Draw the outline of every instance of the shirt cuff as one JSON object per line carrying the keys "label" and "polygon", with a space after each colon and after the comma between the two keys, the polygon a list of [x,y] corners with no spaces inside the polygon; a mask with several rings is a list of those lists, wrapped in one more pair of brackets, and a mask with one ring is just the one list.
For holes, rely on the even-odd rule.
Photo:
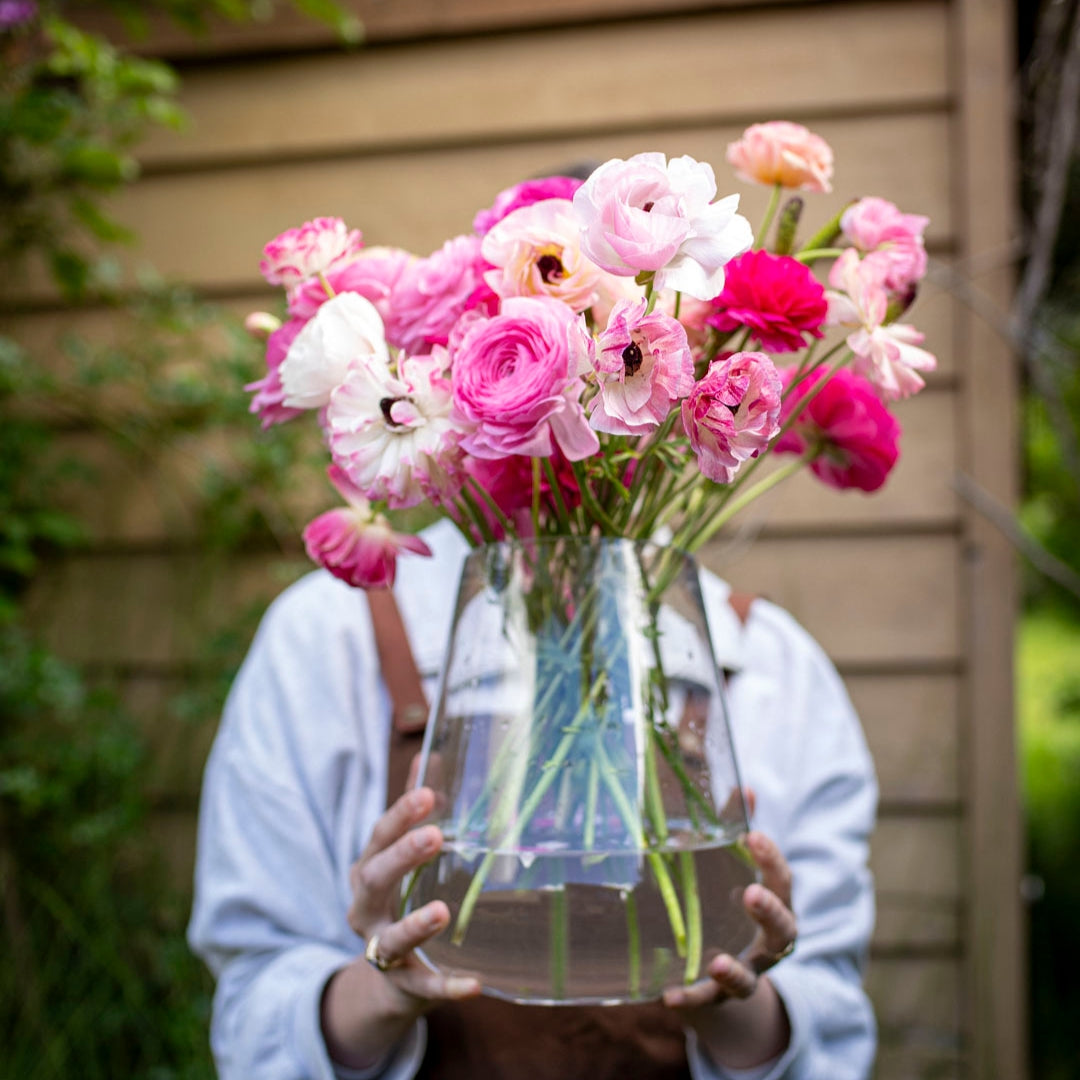
{"label": "shirt cuff", "polygon": [[335,1080],[411,1080],[418,1072],[423,1059],[426,1046],[426,1022],[421,1018],[413,1026],[395,1049],[374,1065],[361,1070],[347,1069],[332,1062]]}

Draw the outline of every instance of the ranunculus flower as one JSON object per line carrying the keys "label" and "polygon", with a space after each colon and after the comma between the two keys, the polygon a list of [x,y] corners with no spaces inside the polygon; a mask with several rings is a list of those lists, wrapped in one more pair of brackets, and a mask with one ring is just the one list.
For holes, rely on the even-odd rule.
{"label": "ranunculus flower", "polygon": [[880,268],[884,287],[894,292],[904,292],[925,275],[927,264],[923,235],[930,219],[920,215],[902,213],[893,203],[878,197],[865,197],[849,207],[841,218],[842,233],[867,259]]}
{"label": "ranunculus flower", "polygon": [[304,281],[321,273],[326,273],[355,257],[362,247],[362,236],[358,230],[349,231],[342,219],[322,217],[285,231],[267,244],[258,268],[268,283],[282,285],[290,292]]}
{"label": "ranunculus flower", "polygon": [[571,199],[582,183],[580,179],[564,176],[553,176],[527,180],[505,189],[497,195],[491,208],[479,211],[474,218],[473,226],[476,233],[482,236],[507,216],[520,208],[550,199]]}
{"label": "ranunculus flower", "polygon": [[737,213],[739,198],[736,194],[712,203],[717,190],[712,167],[685,156],[667,161],[660,152],[638,154],[628,160],[614,159],[599,167],[578,190],[572,201],[582,229],[582,249],[591,260],[612,274],[632,277],[643,271],[655,273],[654,288],[680,291],[701,299],[710,299],[723,289],[725,262],[752,246],[752,227]]}
{"label": "ranunculus flower", "polygon": [[385,500],[394,508],[416,505],[426,497],[438,502],[456,487],[459,430],[451,418],[451,392],[446,349],[436,346],[430,355],[399,357],[397,375],[375,358],[362,357],[350,364],[344,379],[331,396],[325,422],[332,457],[362,494],[369,499]]}
{"label": "ranunculus flower", "polygon": [[285,392],[284,404],[294,408],[320,408],[328,403],[332,392],[344,379],[350,363],[358,357],[369,357],[385,367],[389,360],[382,322],[373,304],[356,293],[342,293],[325,302],[304,326],[290,346],[280,369],[281,382]]}
{"label": "ranunculus flower", "polygon": [[761,352],[741,352],[712,362],[704,377],[696,383],[682,405],[682,424],[697,458],[700,470],[708,478],[719,483],[730,483],[743,461],[757,457],[779,430],[778,420],[781,404],[781,380],[770,358]]}
{"label": "ranunculus flower", "polygon": [[651,431],[666,419],[674,403],[688,394],[694,384],[694,363],[684,328],[678,321],[660,310],[646,315],[646,300],[621,302],[615,306],[607,327],[596,341],[593,364],[600,383],[600,393],[590,401],[590,423],[593,429],[613,434],[640,435]]}
{"label": "ranunculus flower", "polygon": [[496,457],[513,454],[537,457],[550,457],[557,446],[568,459],[575,462],[598,451],[598,439],[589,426],[579,399],[583,385],[578,372],[587,348],[587,335],[581,321],[564,304],[546,297],[505,299],[498,315],[487,319],[479,316],[464,324],[451,343],[455,415],[470,430],[461,443],[466,451],[478,457]]}
{"label": "ranunculus flower", "polygon": [[896,323],[883,325],[888,312],[888,294],[884,285],[884,268],[865,259],[860,261],[856,249],[849,248],[844,251],[830,270],[829,281],[835,291],[828,291],[829,311],[828,324],[847,327],[852,331],[845,340],[855,355],[854,369],[868,378],[885,400],[893,400],[909,396],[926,385],[918,372],[936,368],[936,357],[919,347],[925,337],[911,325]]}
{"label": "ranunculus flower", "polygon": [[487,291],[483,275],[489,267],[480,254],[481,239],[475,236],[463,235],[451,239],[429,257],[417,260],[404,269],[391,294],[389,317],[386,322],[386,333],[389,343],[410,353],[424,353],[434,344],[446,345],[452,327],[465,311],[475,306],[474,295],[479,290]]}
{"label": "ranunculus flower", "polygon": [[285,406],[285,393],[280,376],[280,368],[291,345],[306,323],[300,319],[291,319],[268,334],[266,352],[267,374],[261,379],[245,386],[245,390],[255,392],[248,410],[261,418],[261,426],[265,429],[275,424],[285,422],[302,414],[303,410]]}
{"label": "ranunculus flower", "polygon": [[493,226],[482,239],[481,256],[494,267],[484,274],[486,282],[499,297],[546,295],[563,302],[575,312],[584,312],[599,300],[599,283],[608,276],[580,251],[580,232],[572,203],[563,199],[550,199],[518,209]]}
{"label": "ranunculus flower", "polygon": [[[401,249],[385,247],[363,248],[353,260],[327,272],[324,276],[335,295],[348,292],[356,293],[371,301],[385,323],[391,315],[390,306],[392,293],[407,268],[417,261],[417,257]],[[310,279],[299,286],[290,294],[288,306],[290,315],[309,319],[330,297],[320,279]]]}
{"label": "ranunculus flower", "polygon": [[833,167],[833,153],[826,141],[801,125],[785,121],[772,121],[749,126],[738,141],[729,144],[726,156],[739,178],[747,181],[815,192],[830,192]]}
{"label": "ranunculus flower", "polygon": [[[844,369],[837,370],[804,407],[804,401],[827,374],[823,367],[801,381],[784,399],[781,416],[782,424],[798,412],[798,419],[775,443],[774,452],[802,454],[816,448],[817,454],[810,463],[811,471],[828,485],[840,489],[856,488],[869,492],[881,487],[899,457],[898,441],[901,431],[899,423],[882,403],[869,382],[854,372]],[[796,369],[792,368],[781,373],[785,389],[792,382]]]}
{"label": "ranunculus flower", "polygon": [[797,351],[805,346],[807,337],[821,338],[828,309],[824,288],[814,277],[809,267],[788,256],[777,256],[761,250],[747,252],[729,262],[725,270],[724,291],[713,302],[714,310],[707,322],[722,332],[729,332],[744,327],[751,328],[751,334],[764,348],[779,352]]}
{"label": "ranunculus flower", "polygon": [[395,581],[397,556],[402,551],[431,557],[432,552],[426,543],[418,537],[395,532],[383,515],[375,513],[368,502],[337,466],[331,465],[328,470],[329,479],[349,505],[320,514],[304,529],[303,538],[308,556],[319,565],[354,587],[369,588],[390,588]]}

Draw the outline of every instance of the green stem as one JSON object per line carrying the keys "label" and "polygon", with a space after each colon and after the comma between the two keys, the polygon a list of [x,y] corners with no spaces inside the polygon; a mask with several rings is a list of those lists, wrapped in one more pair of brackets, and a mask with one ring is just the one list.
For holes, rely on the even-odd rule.
{"label": "green stem", "polygon": [[838,258],[846,249],[842,248],[828,247],[822,247],[814,249],[806,249],[797,253],[794,257],[796,260],[807,265],[821,259],[832,258]]}
{"label": "green stem", "polygon": [[570,519],[559,482],[550,458],[542,458],[542,464],[550,485],[554,499],[559,522],[560,531],[567,534],[571,532]]}
{"label": "green stem", "polygon": [[513,539],[516,535],[516,530],[513,524],[498,506],[490,495],[473,476],[468,476],[466,480],[467,484],[472,486],[475,491],[490,510],[502,528],[506,539]]}
{"label": "green stem", "polygon": [[680,854],[680,862],[683,892],[686,905],[687,935],[685,982],[689,984],[697,980],[700,973],[702,956],[702,915],[693,852],[683,850]]}
{"label": "green stem", "polygon": [[601,526],[608,536],[620,536],[620,530],[596,500],[588,481],[586,470],[580,462],[573,462],[572,466],[584,504],[587,510]]}
{"label": "green stem", "polygon": [[533,457],[532,462],[532,479],[533,485],[531,509],[533,532],[534,537],[540,538],[540,510],[541,488],[541,467],[539,458]]}
{"label": "green stem", "polygon": [[629,952],[629,990],[632,998],[636,998],[640,995],[641,961],[640,931],[637,910],[636,897],[633,891],[627,891],[624,902],[626,916]]}
{"label": "green stem", "polygon": [[595,843],[595,818],[598,794],[599,780],[599,766],[594,756],[590,761],[587,788],[584,828],[584,849],[590,852],[593,848]]}
{"label": "green stem", "polygon": [[762,247],[779,205],[783,185],[775,184],[773,188],[765,215],[754,241],[754,248],[758,249]]}
{"label": "green stem", "polygon": [[550,958],[552,994],[554,999],[560,1000],[565,997],[566,978],[568,963],[568,905],[565,885],[551,892],[550,922],[551,932],[551,954]]}

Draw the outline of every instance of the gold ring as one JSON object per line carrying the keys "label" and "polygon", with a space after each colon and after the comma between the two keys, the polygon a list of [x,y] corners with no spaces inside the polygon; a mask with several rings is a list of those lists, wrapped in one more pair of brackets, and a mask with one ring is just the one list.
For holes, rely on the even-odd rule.
{"label": "gold ring", "polygon": [[385,973],[400,964],[401,960],[388,961],[379,954],[378,949],[378,934],[374,933],[369,938],[364,952],[364,956],[368,963],[381,972]]}
{"label": "gold ring", "polygon": [[794,952],[796,945],[796,939],[793,938],[779,953],[773,955],[771,958],[773,964],[779,963],[782,960]]}

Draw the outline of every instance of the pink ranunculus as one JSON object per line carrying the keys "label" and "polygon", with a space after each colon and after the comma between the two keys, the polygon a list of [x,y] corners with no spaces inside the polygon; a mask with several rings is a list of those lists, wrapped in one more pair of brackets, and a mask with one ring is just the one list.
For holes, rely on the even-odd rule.
{"label": "pink ranunculus", "polygon": [[584,312],[600,299],[600,280],[609,276],[581,253],[580,233],[572,202],[562,199],[550,199],[526,206],[509,214],[490,229],[482,239],[481,255],[493,268],[484,274],[488,286],[501,298],[516,296],[550,296],[564,303],[576,312]]}
{"label": "pink ranunculus", "polygon": [[451,418],[451,395],[446,348],[435,346],[430,355],[399,357],[396,377],[386,365],[362,356],[351,364],[340,386],[333,392],[324,421],[333,459],[365,498],[384,500],[393,508],[414,506],[426,498],[438,503],[458,488],[459,429]]}
{"label": "pink ranunculus", "polygon": [[880,267],[884,287],[891,291],[903,293],[924,276],[927,268],[927,259],[923,234],[930,221],[926,216],[902,213],[893,203],[879,197],[865,197],[849,207],[841,218],[842,234],[862,253]]}
{"label": "pink ranunculus", "polygon": [[[818,385],[827,373],[822,367],[801,381],[784,399],[781,416],[782,424],[798,412],[798,419],[775,443],[774,452],[804,454],[809,448],[818,450],[810,465],[812,472],[827,485],[840,489],[858,488],[869,493],[881,487],[899,457],[898,439],[902,431],[899,423],[882,403],[869,382],[854,372],[844,369],[837,370],[819,391]],[[785,387],[791,385],[796,369],[792,368],[780,373]],[[803,401],[816,389],[811,401],[804,408]]]}
{"label": "pink ranunculus", "polygon": [[724,290],[713,302],[714,311],[706,321],[723,333],[745,327],[750,328],[751,334],[764,348],[779,352],[797,351],[807,345],[807,338],[821,338],[828,310],[824,288],[814,277],[810,269],[796,259],[759,250],[747,252],[727,264]]}
{"label": "pink ranunculus", "polygon": [[463,449],[477,457],[525,456],[549,457],[557,446],[570,461],[581,460],[600,448],[595,433],[590,429],[579,398],[583,385],[578,373],[581,355],[585,353],[587,336],[581,321],[561,302],[545,297],[520,297],[504,300],[499,314],[490,318],[477,316],[465,324],[452,344],[453,396],[455,417],[470,430],[462,441]]}
{"label": "pink ranunculus", "polygon": [[697,382],[683,403],[681,415],[683,428],[697,457],[700,470],[708,478],[719,483],[730,483],[743,461],[757,457],[779,430],[778,418],[781,406],[781,380],[770,358],[761,352],[741,352],[713,361],[703,378]]}
{"label": "pink ranunculus", "polygon": [[418,260],[406,267],[395,285],[390,298],[390,315],[386,322],[387,341],[409,353],[424,353],[434,344],[446,345],[451,330],[463,312],[475,306],[474,293],[485,288],[483,273],[490,268],[480,254],[481,239],[475,236],[463,235],[451,239],[429,257]]}
{"label": "pink ranunculus", "polygon": [[259,417],[263,428],[288,421],[302,414],[304,410],[285,406],[285,391],[281,383],[280,368],[292,343],[305,324],[305,319],[291,319],[269,334],[266,351],[267,374],[261,379],[245,386],[245,390],[255,392],[248,410]]}
{"label": "pink ranunculus", "polygon": [[729,144],[726,157],[740,178],[750,182],[816,192],[830,192],[833,167],[833,153],[826,141],[801,125],[785,121],[773,121],[749,126],[738,141]]}
{"label": "pink ranunculus", "polygon": [[854,248],[844,251],[830,270],[829,281],[835,291],[828,292],[829,310],[828,324],[846,327],[851,331],[846,340],[855,356],[854,369],[868,378],[885,400],[893,400],[909,396],[926,385],[918,372],[936,368],[936,358],[920,346],[925,337],[911,325],[895,323],[883,325],[888,313],[888,296],[884,283],[885,268],[866,259],[860,260]]}
{"label": "pink ranunculus", "polygon": [[321,408],[327,404],[333,391],[344,379],[350,363],[358,357],[371,357],[379,365],[388,366],[389,358],[382,322],[373,304],[358,294],[346,292],[327,300],[305,324],[290,346],[280,369],[281,382],[286,394],[285,403],[292,408]]}
{"label": "pink ranunculus", "polygon": [[593,262],[614,275],[634,277],[641,272],[655,272],[654,288],[676,290],[701,299],[710,299],[723,289],[724,263],[751,246],[753,237],[749,223],[737,213],[739,196],[729,196],[714,203],[716,184],[711,167],[686,156],[667,161],[662,153],[643,153],[626,160],[614,159],[599,167],[575,194],[573,203],[582,231],[582,249]]}
{"label": "pink ranunculus", "polygon": [[594,430],[623,435],[642,435],[658,427],[666,418],[675,402],[687,395],[694,385],[694,363],[684,328],[674,318],[658,310],[646,315],[646,300],[621,302],[615,306],[607,327],[596,342],[593,363],[600,385],[600,393],[590,401],[590,424]]}
{"label": "pink ranunculus", "polygon": [[473,226],[477,235],[483,236],[508,215],[521,208],[549,199],[561,199],[570,200],[582,183],[578,178],[564,176],[553,176],[528,180],[505,189],[497,195],[491,208],[479,211],[474,218]]}
{"label": "pink ranunculus", "polygon": [[[390,316],[390,302],[392,293],[405,270],[417,260],[416,256],[401,249],[385,247],[363,248],[353,260],[324,274],[334,295],[350,292],[359,294],[372,303],[385,323]],[[296,288],[289,297],[289,312],[293,317],[310,318],[330,297],[321,281],[316,278],[305,282]]]}
{"label": "pink ranunculus", "polygon": [[307,279],[326,273],[355,257],[362,247],[362,236],[358,230],[349,231],[341,218],[322,217],[312,220],[297,228],[290,228],[266,244],[259,266],[260,271],[268,283],[282,285],[290,292]]}
{"label": "pink ranunculus", "polygon": [[403,551],[431,557],[432,552],[426,543],[418,537],[395,532],[385,517],[374,512],[368,502],[337,466],[331,465],[328,470],[328,477],[349,505],[320,514],[304,529],[303,538],[308,556],[319,565],[354,587],[369,588],[389,588],[394,584],[397,556]]}

